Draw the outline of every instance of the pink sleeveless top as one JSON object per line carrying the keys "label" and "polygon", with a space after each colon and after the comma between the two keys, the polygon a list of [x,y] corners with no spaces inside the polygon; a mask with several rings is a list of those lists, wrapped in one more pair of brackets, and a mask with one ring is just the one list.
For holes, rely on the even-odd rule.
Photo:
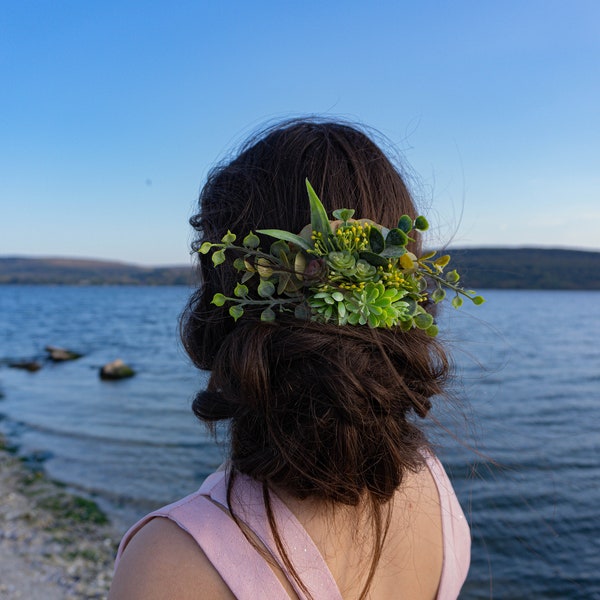
{"label": "pink sleeveless top", "polygon": [[[219,506],[228,509],[226,494],[228,472],[218,471],[207,478],[198,491],[143,518],[126,533],[121,542],[117,556],[117,564],[127,544],[142,527],[155,517],[164,517],[173,521],[194,538],[238,600],[254,600],[261,598],[272,600],[289,600],[289,596],[268,564],[235,523]],[[426,454],[427,465],[436,483],[440,499],[443,541],[443,565],[437,600],[453,600],[457,598],[468,571],[470,560],[470,530],[451,484],[439,460],[431,454]],[[297,572],[313,597],[319,600],[342,600],[342,596],[328,567],[309,535],[288,508],[276,495],[271,494],[272,507],[280,536]],[[246,475],[236,474],[232,502],[235,513],[262,542],[289,580],[299,598],[305,600],[306,596],[296,585],[278,551],[269,526],[263,499],[262,485]]]}

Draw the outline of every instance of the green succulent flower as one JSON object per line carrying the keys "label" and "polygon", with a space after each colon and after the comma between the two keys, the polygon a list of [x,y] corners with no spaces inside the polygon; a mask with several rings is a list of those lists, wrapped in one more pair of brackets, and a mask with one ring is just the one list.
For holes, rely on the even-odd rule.
{"label": "green succulent flower", "polygon": [[386,289],[382,282],[369,282],[360,290],[354,290],[346,302],[346,308],[348,312],[347,322],[354,325],[359,324],[367,324],[371,327],[393,327],[403,320],[410,318],[409,309],[409,304],[401,299],[406,295],[406,291],[402,289],[390,288]]}
{"label": "green succulent flower", "polygon": [[336,271],[345,275],[352,274],[356,264],[356,259],[353,254],[347,251],[335,251],[329,253],[327,257],[327,261],[330,267]]}
{"label": "green succulent flower", "polygon": [[370,264],[363,259],[359,259],[356,263],[354,274],[359,281],[369,281],[373,279],[377,275],[377,271],[376,267]]}
{"label": "green succulent flower", "polygon": [[339,325],[347,324],[348,311],[346,306],[347,294],[339,290],[333,289],[321,290],[307,297],[307,302],[311,309],[317,316],[317,320],[325,322],[332,320]]}

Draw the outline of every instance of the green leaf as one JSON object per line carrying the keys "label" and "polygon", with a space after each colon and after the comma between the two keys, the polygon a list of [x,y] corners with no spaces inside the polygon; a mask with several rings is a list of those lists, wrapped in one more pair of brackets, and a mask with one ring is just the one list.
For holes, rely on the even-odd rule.
{"label": "green leaf", "polygon": [[485,301],[485,299],[481,296],[476,296],[472,298],[471,299],[474,305],[480,305],[484,303]]}
{"label": "green leaf", "polygon": [[406,314],[410,315],[414,315],[416,312],[419,306],[415,300],[411,298],[405,298],[407,299],[403,300],[406,304]]}
{"label": "green leaf", "polygon": [[385,242],[387,246],[393,245],[394,246],[406,246],[409,240],[407,234],[403,230],[399,228],[395,228],[390,230],[386,237]]}
{"label": "green leaf", "polygon": [[258,247],[260,243],[260,239],[252,232],[251,232],[243,239],[243,243],[242,241],[244,247],[254,249],[258,248]]}
{"label": "green leaf", "polygon": [[384,250],[385,246],[385,242],[382,234],[377,227],[371,227],[369,231],[369,241],[370,247],[372,252],[378,254]]}
{"label": "green leaf", "polygon": [[436,337],[438,334],[439,330],[437,325],[433,324],[430,326],[425,330],[428,336],[432,337]]}
{"label": "green leaf", "polygon": [[276,316],[274,311],[269,307],[268,307],[262,311],[260,318],[262,322],[271,322],[275,321]]}
{"label": "green leaf", "polygon": [[212,254],[212,260],[213,264],[215,267],[221,264],[226,260],[225,256],[225,252],[224,250],[220,250]]}
{"label": "green leaf", "polygon": [[463,299],[461,296],[457,295],[451,301],[453,307],[457,309],[461,307],[463,303]]}
{"label": "green leaf", "polygon": [[242,298],[247,296],[249,292],[248,287],[242,284],[238,283],[235,288],[234,291],[234,296]]}
{"label": "green leaf", "polygon": [[289,246],[287,242],[283,240],[278,240],[272,244],[270,248],[270,254],[275,257],[285,262],[283,263],[289,265],[289,261],[286,260],[290,252]]}
{"label": "green leaf", "polygon": [[244,310],[241,306],[236,304],[237,305],[234,305],[229,308],[229,312],[230,316],[234,318],[235,322],[236,321],[244,314]]}
{"label": "green leaf", "polygon": [[413,222],[412,218],[408,215],[402,215],[398,223],[398,228],[406,234],[408,234],[413,228]]}
{"label": "green leaf", "polygon": [[444,289],[438,287],[432,292],[431,297],[434,302],[436,304],[440,302],[445,298],[446,294],[445,290],[442,290]]}
{"label": "green leaf", "polygon": [[323,205],[311,185],[308,179],[306,179],[306,185],[309,198],[311,215],[311,227],[314,232],[319,232],[323,235],[323,239],[327,240],[329,235],[332,235],[331,225],[328,217]]}
{"label": "green leaf", "polygon": [[273,283],[268,280],[262,279],[258,286],[257,291],[260,296],[264,298],[268,297],[272,297],[275,291],[275,287]]}
{"label": "green leaf", "polygon": [[213,246],[213,244],[212,243],[207,241],[203,243],[198,251],[198,252],[202,254],[206,254],[210,251]]}
{"label": "green leaf", "polygon": [[460,277],[460,276],[456,270],[457,269],[454,269],[446,274],[445,279],[450,283],[455,283],[459,281]]}
{"label": "green leaf", "polygon": [[352,218],[355,213],[355,209],[336,209],[332,214],[335,219],[344,221],[345,222]]}
{"label": "green leaf", "polygon": [[221,240],[224,244],[229,244],[233,243],[236,239],[236,235],[232,233],[228,230],[227,234],[225,234]]}
{"label": "green leaf", "polygon": [[233,266],[237,269],[235,270],[242,271],[246,271],[246,265],[243,259],[239,257],[234,260]]}
{"label": "green leaf", "polygon": [[216,293],[213,297],[211,303],[216,305],[220,307],[224,305],[227,300],[227,298],[221,293]]}
{"label": "green leaf", "polygon": [[381,266],[385,267],[388,263],[387,259],[379,255],[372,252],[367,251],[363,251],[359,253],[359,257],[366,261],[370,264],[374,266]]}
{"label": "green leaf", "polygon": [[434,264],[439,267],[445,267],[450,261],[450,255],[444,255],[434,260]]}
{"label": "green leaf", "polygon": [[415,222],[414,227],[419,231],[425,231],[429,228],[429,224],[427,220],[424,216],[418,216],[415,220]]}
{"label": "green leaf", "polygon": [[413,320],[416,327],[423,330],[427,330],[433,323],[433,317],[429,314],[424,312],[414,316]]}
{"label": "green leaf", "polygon": [[406,248],[402,246],[387,245],[384,250],[379,255],[385,258],[397,258],[403,255],[407,252]]}
{"label": "green leaf", "polygon": [[295,244],[296,245],[305,250],[311,250],[312,246],[309,242],[300,236],[296,234],[282,230],[276,229],[263,229],[257,230],[257,234],[258,233],[266,235]]}

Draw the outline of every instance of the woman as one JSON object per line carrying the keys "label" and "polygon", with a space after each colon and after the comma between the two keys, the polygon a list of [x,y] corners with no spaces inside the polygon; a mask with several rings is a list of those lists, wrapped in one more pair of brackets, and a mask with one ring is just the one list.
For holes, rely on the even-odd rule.
{"label": "woman", "polygon": [[[201,194],[199,213],[190,220],[197,234],[202,285],[191,298],[182,321],[182,340],[196,366],[211,371],[210,384],[193,401],[194,414],[207,424],[229,420],[231,456],[223,470],[212,475],[197,493],[145,518],[123,538],[110,598],[114,600],[269,598],[455,599],[466,576],[470,555],[469,529],[443,468],[432,453],[414,415],[426,418],[434,395],[442,393],[448,372],[448,358],[435,337],[431,303],[421,280],[419,227],[415,207],[402,177],[382,151],[361,131],[345,124],[302,119],[277,126],[249,142],[231,162],[212,171]],[[333,245],[356,226],[366,241],[349,252],[316,252],[320,227]],[[392,274],[399,282],[381,306],[370,309],[355,299],[366,290],[389,290]],[[333,264],[338,255],[350,257],[351,267]],[[321,217],[335,211],[338,219],[332,224]],[[444,295],[439,290],[428,296],[439,301]],[[443,260],[430,271],[440,276]],[[456,281],[452,272],[442,281]],[[441,276],[432,280],[441,289]]]}

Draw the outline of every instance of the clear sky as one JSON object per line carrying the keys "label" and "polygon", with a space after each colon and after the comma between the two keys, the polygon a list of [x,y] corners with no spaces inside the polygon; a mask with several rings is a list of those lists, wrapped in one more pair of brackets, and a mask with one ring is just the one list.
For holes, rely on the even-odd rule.
{"label": "clear sky", "polygon": [[165,1],[0,0],[0,255],[95,257],[147,264],[189,263],[190,230],[187,222],[208,169],[264,122],[304,114],[340,116],[377,128],[395,144],[417,177],[412,186],[423,211],[435,225],[432,244],[577,247],[600,250],[600,2],[595,0],[403,1]]}

